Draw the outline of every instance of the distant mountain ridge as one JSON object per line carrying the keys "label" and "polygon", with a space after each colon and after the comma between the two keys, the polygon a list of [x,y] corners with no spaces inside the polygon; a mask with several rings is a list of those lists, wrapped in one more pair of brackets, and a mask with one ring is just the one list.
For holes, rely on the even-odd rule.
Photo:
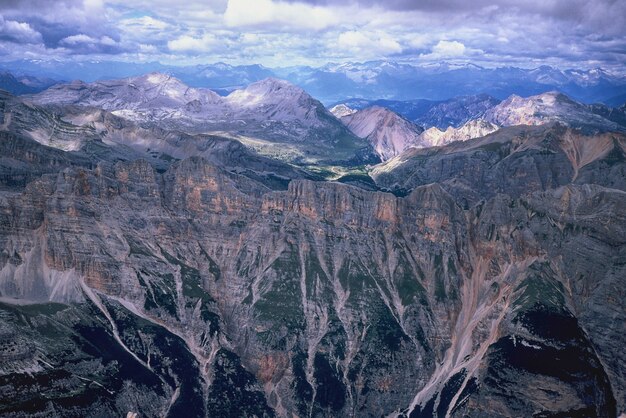
{"label": "distant mountain ridge", "polygon": [[[392,110],[378,105],[357,109],[353,109],[343,102],[329,109],[356,135],[369,141],[384,162],[401,154],[410,148],[425,148],[445,145],[449,143],[483,137],[504,127],[522,125],[544,125],[557,122],[575,128],[582,128],[588,131],[601,132],[613,131],[618,132],[626,132],[626,107],[612,108],[602,105],[583,105],[558,92],[552,91],[524,98],[514,95],[501,102],[486,96],[461,97],[434,105],[415,121],[410,121]],[[361,106],[368,102],[361,100],[346,101],[357,106]],[[455,122],[442,129],[438,126],[445,125],[445,121]],[[426,130],[415,122],[425,121]],[[397,109],[400,102],[391,102]]]}
{"label": "distant mountain ridge", "polygon": [[0,72],[0,89],[15,95],[28,94],[36,93],[42,91],[56,83],[56,81],[48,78],[40,78],[32,76],[15,76],[9,72]]}
{"label": "distant mountain ridge", "polygon": [[422,66],[385,61],[375,61],[360,63],[328,64],[322,67],[296,66],[281,68],[268,68],[261,65],[231,65],[222,63],[188,66],[165,65],[158,63],[93,62],[89,61],[72,63],[55,61],[23,60],[0,64],[0,68],[16,74],[31,75],[59,80],[70,80],[79,79],[87,81],[135,76],[155,71],[170,73],[192,87],[233,90],[254,82],[270,77],[285,79],[304,89],[327,105],[351,97],[359,97],[367,99],[406,100],[424,99],[437,101],[446,100],[457,96],[487,94],[499,99],[504,99],[512,94],[527,96],[551,90],[558,90],[583,103],[601,102],[611,106],[618,106],[624,103],[626,92],[626,79],[624,75],[612,74],[600,68],[587,70],[571,69],[563,70],[548,66],[526,69],[513,67],[485,68],[471,64],[460,65],[448,63]]}
{"label": "distant mountain ridge", "polygon": [[[620,119],[614,117],[616,121],[606,118],[610,113],[609,108],[599,105],[592,106],[579,103],[557,91],[552,91],[525,98],[513,95],[485,112],[484,116],[485,120],[501,126],[528,125],[541,125],[551,122],[561,122],[573,127],[591,127],[601,130],[625,131],[626,126],[620,124]],[[614,112],[619,113],[619,109]]]}

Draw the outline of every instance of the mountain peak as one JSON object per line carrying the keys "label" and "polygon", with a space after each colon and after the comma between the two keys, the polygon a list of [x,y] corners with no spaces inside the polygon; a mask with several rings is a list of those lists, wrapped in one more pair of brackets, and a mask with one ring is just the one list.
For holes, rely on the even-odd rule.
{"label": "mountain peak", "polygon": [[351,108],[344,104],[338,104],[329,109],[331,110],[330,111],[335,117],[340,118],[345,117],[343,116],[348,116],[356,112],[357,110]]}
{"label": "mountain peak", "polygon": [[306,92],[300,88],[292,84],[287,81],[271,77],[262,80],[252,83],[243,89],[233,91],[225,99],[232,104],[237,104],[245,106],[253,106],[272,103],[296,101],[305,96],[310,98]]}
{"label": "mountain peak", "polygon": [[298,94],[304,92],[302,89],[289,82],[285,80],[273,77],[268,77],[264,79],[253,83],[247,86],[245,90],[252,91],[267,93],[272,93],[280,90],[287,89],[291,92],[298,93]]}
{"label": "mountain peak", "polygon": [[561,122],[573,126],[581,126],[594,127],[602,129],[612,129],[623,130],[618,125],[592,112],[589,107],[573,100],[561,92],[553,90],[533,96],[523,97],[512,95],[498,105],[488,110],[485,114],[485,120],[500,126],[525,125],[540,125],[551,122]]}
{"label": "mountain peak", "polygon": [[172,75],[160,72],[152,72],[150,73],[136,77],[132,77],[128,80],[137,81],[144,81],[151,84],[160,84],[171,80],[175,80],[183,84],[179,80],[175,79]]}
{"label": "mountain peak", "polygon": [[384,107],[375,105],[352,113],[341,118],[341,121],[357,136],[368,139],[376,152],[381,158],[384,161],[398,155],[408,148],[422,146],[420,142],[420,135],[423,131],[422,128],[393,111]]}

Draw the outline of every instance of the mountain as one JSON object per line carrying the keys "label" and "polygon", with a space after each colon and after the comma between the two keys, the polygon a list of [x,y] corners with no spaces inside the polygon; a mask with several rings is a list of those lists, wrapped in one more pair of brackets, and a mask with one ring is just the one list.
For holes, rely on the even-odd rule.
{"label": "mountain", "polygon": [[393,157],[412,147],[425,145],[420,140],[420,135],[423,131],[422,128],[405,119],[396,113],[383,107],[373,106],[346,115],[340,118],[343,123],[358,137],[365,138],[371,143],[375,151],[383,161]]}
{"label": "mountain", "polygon": [[148,120],[156,118],[168,118],[185,115],[179,113],[187,106],[189,111],[199,112],[221,104],[220,96],[208,89],[196,89],[190,88],[177,79],[167,74],[154,73],[126,79],[100,81],[92,83],[77,81],[67,84],[58,84],[36,95],[31,99],[36,103],[42,105],[75,105],[96,107],[111,111],[115,111],[128,117],[140,120]]}
{"label": "mountain", "polygon": [[324,106],[301,89],[281,80],[270,78],[251,84],[244,89],[234,91],[224,98],[211,90],[191,88],[172,76],[159,73],[150,74],[126,79],[101,81],[92,83],[76,82],[57,85],[29,98],[36,104],[47,106],[86,106],[104,109],[119,117],[142,124],[156,125],[171,130],[179,130],[189,133],[227,133],[232,136],[236,136],[259,152],[289,161],[305,164],[354,158],[356,152],[355,164],[375,160],[366,142],[352,135]]}
{"label": "mountain", "polygon": [[9,133],[0,136],[4,149],[14,149],[13,160],[0,159],[5,179],[12,179],[16,163],[46,164],[47,173],[0,195],[0,306],[2,415],[37,414],[53,416],[138,413],[144,416],[268,416],[313,415],[352,416],[356,409],[361,415],[466,416],[616,416],[626,410],[622,321],[626,319],[619,294],[623,289],[626,225],[625,136],[617,133],[589,134],[559,124],[540,126],[508,127],[486,137],[429,149],[409,150],[373,171],[376,181],[384,187],[396,185],[412,190],[403,197],[330,182],[292,180],[285,191],[271,190],[256,180],[225,170],[198,156],[174,162],[164,171],[158,171],[145,160],[79,162],[73,154],[30,142],[44,152],[18,154],[22,139]]}
{"label": "mountain", "polygon": [[426,127],[436,127],[440,129],[445,129],[450,126],[455,127],[460,127],[471,120],[482,118],[487,110],[500,103],[500,101],[488,95],[483,94],[474,96],[461,96],[438,103],[429,108],[427,112],[415,118],[414,121],[419,124]]}
{"label": "mountain", "polygon": [[[604,131],[626,131],[624,108],[613,109],[604,105],[586,105],[576,102],[559,92],[548,92],[543,94],[526,98],[512,96],[501,103],[487,96],[475,97],[461,97],[433,105],[419,120],[427,121],[436,125],[425,131],[402,118],[390,110],[377,106],[370,107],[355,111],[344,104],[337,105],[331,109],[354,134],[363,138],[368,138],[383,161],[393,158],[408,148],[420,148],[444,145],[456,141],[464,141],[485,136],[496,131],[502,126],[529,125],[542,125],[554,122],[560,122],[573,127]],[[447,125],[445,131],[435,126],[447,122],[460,121],[468,119],[462,126]]]}
{"label": "mountain", "polygon": [[444,131],[434,127],[425,130],[421,135],[422,141],[430,146],[441,146],[456,141],[465,141],[473,138],[477,138],[485,136],[499,129],[499,127],[487,121],[480,119],[475,119],[469,121],[460,127],[456,128],[450,126]]}
{"label": "mountain", "polygon": [[459,96],[487,94],[501,100],[513,94],[524,96],[534,95],[550,90],[558,90],[584,103],[603,102],[626,92],[626,78],[622,75],[614,75],[600,69],[582,70],[560,70],[554,67],[544,66],[532,69],[525,69],[512,67],[484,68],[471,64],[454,65],[449,63],[421,66],[383,61],[374,61],[362,63],[333,64],[317,68],[304,67],[299,69],[293,69],[282,77],[302,86],[326,103],[336,103],[347,97],[359,97],[372,100],[379,98],[398,100],[426,99],[440,101]]}
{"label": "mountain", "polygon": [[357,112],[357,110],[351,108],[344,104],[338,104],[329,109],[330,112],[336,117],[340,119],[341,118],[345,116],[348,116],[356,112]]}
{"label": "mountain", "polygon": [[538,125],[555,121],[559,121],[572,126],[585,126],[591,128],[607,130],[624,130],[624,127],[593,112],[593,108],[574,101],[561,93],[555,91],[525,98],[514,95],[485,112],[484,119],[497,125],[505,126],[522,125]]}
{"label": "mountain", "polygon": [[[449,191],[470,204],[476,203],[478,196],[493,196],[498,193],[506,193],[513,196],[520,196],[531,190],[543,190],[577,182],[587,182],[591,172],[595,172],[592,182],[607,187],[626,189],[625,184],[621,184],[623,174],[621,170],[626,145],[624,133],[611,132],[597,134],[584,129],[576,129],[557,122],[535,126],[518,126],[504,127],[486,136],[462,142],[455,142],[441,148],[412,149],[374,168],[371,173],[377,184],[392,189],[410,190],[423,184],[438,183],[447,185]],[[470,168],[478,165],[486,164],[471,176],[463,175]],[[445,173],[436,169],[440,164],[450,168]],[[542,153],[551,156],[548,163]],[[472,159],[479,159],[482,163],[474,163]]]}
{"label": "mountain", "polygon": [[384,100],[349,99],[339,102],[333,107],[344,106],[350,109],[360,110],[367,107],[376,106],[385,107],[426,128],[434,127],[445,129],[450,126],[459,127],[471,120],[481,118],[487,110],[499,103],[500,101],[487,95],[478,95],[474,96],[460,96],[443,101],[415,100],[404,101]]}
{"label": "mountain", "polygon": [[391,110],[401,115],[407,119],[414,121],[428,112],[433,107],[440,102],[422,99],[402,101],[400,100],[389,100],[381,99],[371,100],[359,98],[352,98],[340,101],[334,104],[331,108],[338,106],[345,106],[350,109],[359,110],[373,106],[380,106]]}
{"label": "mountain", "polygon": [[464,141],[474,138],[482,137],[496,131],[499,127],[487,121],[480,119],[474,119],[457,128],[450,126],[444,131],[434,127],[425,130],[417,125],[403,118],[399,115],[386,108],[375,106],[356,111],[351,110],[344,105],[337,105],[331,110],[355,135],[369,140],[382,161],[386,161],[402,153],[409,148],[424,148],[444,145],[456,141]]}
{"label": "mountain", "polygon": [[[61,61],[21,60],[0,64],[0,68],[16,74],[51,78],[57,80],[70,80],[79,79],[90,82],[105,79],[132,77],[151,72],[165,72],[175,76],[190,86],[217,89],[222,92],[227,92],[269,77],[284,79],[304,89],[327,105],[338,103],[348,97],[354,97],[372,100],[412,101],[418,99],[426,99],[430,101],[443,101],[459,96],[468,96],[486,94],[501,100],[513,95],[529,96],[552,90],[558,90],[578,101],[588,104],[601,102],[611,106],[620,106],[625,101],[618,99],[626,94],[626,79],[623,74],[613,74],[599,68],[586,70],[574,69],[562,69],[546,66],[528,69],[512,67],[486,68],[471,64],[439,63],[435,65],[417,65],[387,61],[329,64],[320,67],[296,66],[281,68],[268,68],[258,65],[232,65],[217,63],[209,65],[177,66],[154,63],[139,63],[92,61],[85,61],[69,63]],[[372,103],[391,108],[412,120],[411,116],[380,103]]]}
{"label": "mountain", "polygon": [[[0,95],[0,416],[306,417],[617,417],[626,413],[625,339],[626,213],[626,135],[619,125],[620,113],[603,106],[587,106],[555,93],[506,100],[484,113],[504,123],[490,134],[422,149],[412,147],[375,166],[364,165],[357,148],[325,147],[334,140],[313,134],[349,130],[317,101],[287,82],[268,78],[222,98],[158,73],[132,79],[64,85],[34,96]],[[414,134],[421,141],[428,132],[386,108],[363,108],[343,118],[357,131],[391,150]],[[298,166],[256,151],[269,145],[282,154],[292,149],[325,154],[325,164]],[[495,126],[475,118],[458,128],[450,127],[439,136],[479,135]],[[222,117],[223,132],[203,130],[217,125],[215,115]],[[433,75],[452,70],[448,67],[427,69]],[[297,131],[314,136],[289,138]],[[530,124],[505,126],[518,120]],[[387,71],[406,71],[401,65]]]}
{"label": "mountain", "polygon": [[[3,145],[7,145],[14,141],[21,141],[17,150],[3,149],[5,159],[25,158],[28,164],[16,160],[10,170],[18,170],[21,174],[14,173],[13,177],[28,179],[37,174],[41,175],[50,168],[34,166],[26,155],[42,155],[41,159],[33,159],[40,165],[44,165],[46,152],[56,155],[56,151],[45,151],[47,147],[68,152],[70,160],[81,161],[80,165],[91,167],[99,161],[113,162],[146,159],[156,170],[163,171],[176,161],[192,157],[200,157],[232,173],[237,173],[256,180],[271,188],[284,189],[290,180],[296,178],[315,179],[319,177],[282,162],[262,156],[234,139],[219,135],[191,134],[150,125],[145,126],[98,108],[77,106],[49,107],[35,105],[23,98],[5,94],[0,97],[0,131],[9,136]],[[52,168],[57,164],[53,158]]]}
{"label": "mountain", "polygon": [[626,104],[624,104],[619,107],[609,107],[605,105],[599,104],[588,105],[589,110],[593,113],[624,127],[626,127]]}
{"label": "mountain", "polygon": [[36,93],[46,89],[57,82],[53,81],[55,80],[28,76],[17,77],[8,72],[2,72],[0,75],[0,90],[4,90],[15,95]]}

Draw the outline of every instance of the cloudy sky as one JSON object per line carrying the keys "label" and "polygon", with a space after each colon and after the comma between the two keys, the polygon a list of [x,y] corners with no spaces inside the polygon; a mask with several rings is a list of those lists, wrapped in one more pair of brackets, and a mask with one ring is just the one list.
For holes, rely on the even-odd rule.
{"label": "cloudy sky", "polygon": [[602,67],[624,73],[626,64],[626,0],[252,0],[0,0],[0,60],[7,61],[26,58],[86,60],[158,61],[169,64],[186,64],[224,62],[233,64],[260,63],[268,66],[319,65],[329,62],[360,61],[387,59],[404,62],[425,63],[442,61],[475,63],[490,66],[514,65],[528,67],[546,64],[572,68]]}

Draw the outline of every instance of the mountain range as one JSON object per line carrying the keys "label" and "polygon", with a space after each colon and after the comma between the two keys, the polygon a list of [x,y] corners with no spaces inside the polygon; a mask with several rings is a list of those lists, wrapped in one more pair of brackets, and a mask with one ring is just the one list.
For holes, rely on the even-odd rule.
{"label": "mountain range", "polygon": [[369,154],[367,142],[355,136],[331,115],[321,103],[299,88],[281,80],[269,78],[251,84],[244,89],[234,91],[223,97],[208,89],[190,87],[170,75],[159,73],[151,73],[143,76],[90,83],[78,82],[58,84],[28,99],[37,105],[93,107],[109,111],[114,115],[143,125],[158,126],[190,133],[212,133],[234,135],[245,141],[260,152],[287,160],[313,163],[322,158],[336,160],[349,159],[357,155],[355,162],[374,161],[375,157]]}
{"label": "mountain range", "polygon": [[[118,79],[62,83],[29,95],[0,94],[0,416],[291,417],[593,417],[617,417],[626,413],[625,337],[626,249],[626,108],[585,104],[549,88],[527,95],[486,96],[484,91],[428,102],[394,100],[388,108],[364,99],[344,100],[330,110],[300,87],[266,74],[258,81],[243,75],[230,81],[247,82],[224,95],[167,74],[155,72]],[[324,74],[350,74],[355,90],[341,97],[350,97],[377,76],[354,66],[325,67]],[[550,72],[549,83],[566,83],[559,74],[593,85],[605,74]],[[421,68],[436,78],[462,71],[491,71],[482,68]],[[415,69],[378,63],[380,68],[402,74]]]}
{"label": "mountain range", "polygon": [[[505,126],[528,125],[541,125],[552,122],[560,122],[570,126],[590,130],[623,132],[626,128],[624,121],[624,107],[615,109],[600,105],[583,105],[558,92],[547,92],[542,94],[525,98],[514,95],[501,102],[495,101],[491,102],[488,96],[469,97],[465,96],[443,102],[435,105],[412,121],[389,109],[376,105],[362,108],[358,110],[350,108],[347,104],[354,103],[361,106],[367,103],[361,100],[336,105],[329,110],[337,117],[357,136],[368,139],[379,156],[384,161],[401,154],[409,148],[424,148],[444,145],[456,141],[462,141],[485,136]],[[443,121],[457,122],[442,130],[438,127]],[[403,102],[394,102],[396,109],[407,110],[397,105]],[[417,124],[425,121],[426,130]]]}
{"label": "mountain range", "polygon": [[[600,68],[585,70],[569,69],[563,70],[548,66],[529,69],[512,67],[486,68],[471,64],[458,65],[449,63],[422,66],[386,61],[375,61],[360,63],[329,64],[319,67],[298,66],[282,68],[268,68],[258,65],[231,65],[220,63],[209,65],[183,66],[164,65],[159,63],[136,63],[89,61],[68,63],[60,61],[23,60],[1,63],[0,68],[17,74],[61,81],[69,81],[77,79],[88,81],[139,76],[151,72],[162,72],[170,74],[193,87],[211,88],[223,94],[269,77],[284,79],[304,89],[327,105],[354,97],[370,100],[409,100],[424,99],[432,101],[441,101],[460,96],[487,94],[502,100],[513,94],[524,96],[534,95],[553,90],[557,90],[585,104],[600,102],[610,106],[618,106],[626,103],[626,77],[622,74],[612,74]],[[0,84],[0,88],[8,89]]]}

